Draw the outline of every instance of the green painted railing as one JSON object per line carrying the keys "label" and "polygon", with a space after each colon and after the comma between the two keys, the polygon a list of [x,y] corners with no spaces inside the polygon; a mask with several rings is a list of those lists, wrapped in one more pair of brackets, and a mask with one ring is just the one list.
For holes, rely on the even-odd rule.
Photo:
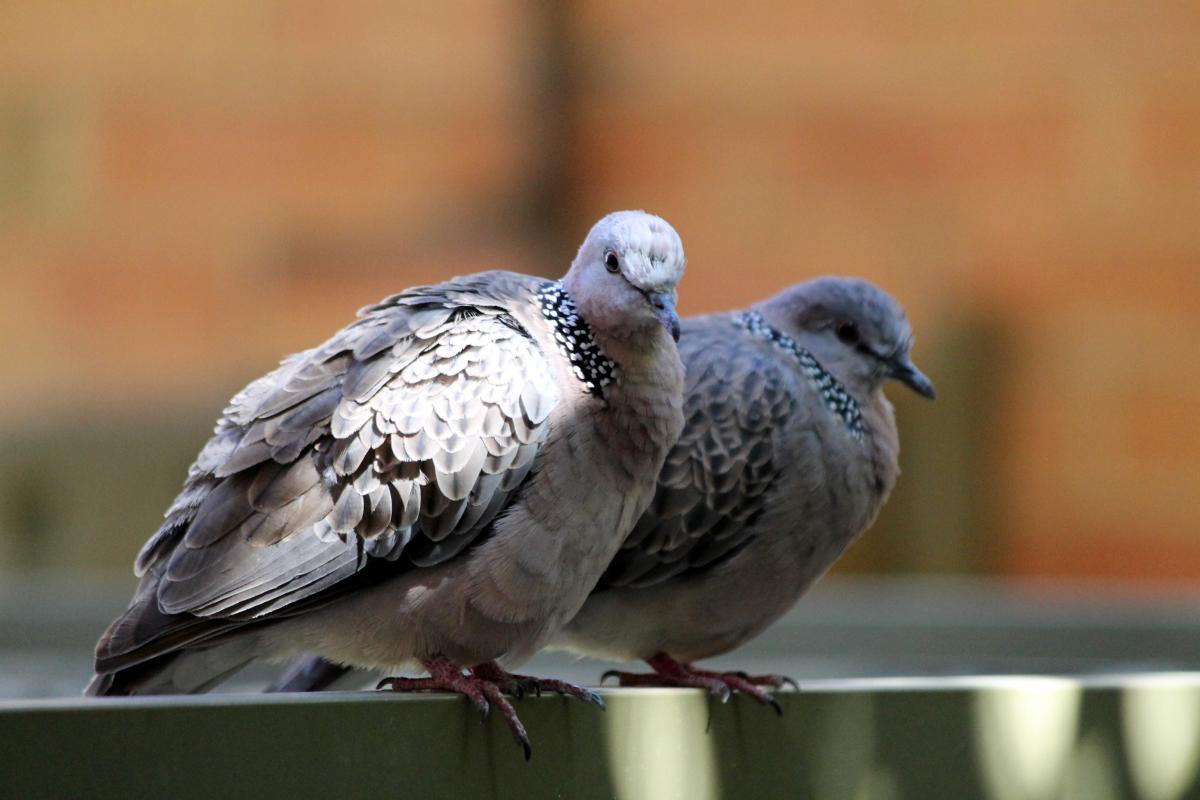
{"label": "green painted railing", "polygon": [[722,706],[694,690],[606,690],[607,711],[557,697],[529,698],[516,703],[535,745],[528,763],[498,718],[483,724],[464,699],[442,695],[397,696],[384,693],[21,701],[0,704],[0,796],[18,798],[531,798],[807,798],[847,800],[882,798],[1145,798],[1163,800],[1200,796],[1200,673],[1183,673],[1082,680],[1044,678],[981,678],[823,682],[780,695],[783,717],[742,697]]}

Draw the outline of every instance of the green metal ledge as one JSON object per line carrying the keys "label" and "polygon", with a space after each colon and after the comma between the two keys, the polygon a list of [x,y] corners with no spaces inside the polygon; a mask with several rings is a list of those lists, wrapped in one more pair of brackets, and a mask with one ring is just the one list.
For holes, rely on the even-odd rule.
{"label": "green metal ledge", "polygon": [[0,796],[18,798],[444,798],[637,798],[702,800],[716,797],[852,799],[885,798],[1147,798],[1163,800],[1200,796],[1196,773],[1200,758],[1200,673],[1169,673],[1084,680],[1016,677],[812,682],[800,692],[779,693],[783,716],[740,696],[724,706],[692,690],[606,690],[607,711],[557,697],[527,698],[515,704],[533,739],[534,755],[527,763],[500,719],[481,720],[464,699],[452,696],[345,693],[0,702]]}

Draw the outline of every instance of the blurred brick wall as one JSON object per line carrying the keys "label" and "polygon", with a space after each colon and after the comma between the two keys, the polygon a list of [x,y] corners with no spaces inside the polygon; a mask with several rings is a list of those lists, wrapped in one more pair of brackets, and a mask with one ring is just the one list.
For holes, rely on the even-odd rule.
{"label": "blurred brick wall", "polygon": [[[860,568],[979,568],[1027,574],[1200,578],[1200,235],[1200,6],[1194,3],[864,3],[834,11],[774,0],[738,4],[454,3],[215,3],[187,8],[147,3],[8,3],[0,13],[0,341],[8,360],[0,427],[20,434],[20,453],[45,451],[39,440],[94,442],[75,460],[114,468],[113,486],[133,484],[147,463],[179,480],[183,469],[77,433],[91,419],[116,419],[113,437],[128,436],[131,413],[210,420],[223,398],[286,353],[318,342],[361,305],[407,285],[498,265],[558,273],[592,218],[615,207],[641,206],[667,216],[683,234],[691,263],[682,305],[687,312],[738,306],[813,273],[853,273],[876,280],[905,301],[943,396],[931,407],[897,396],[908,436],[897,509],[850,560]],[[107,509],[103,531],[119,529],[113,557],[97,544],[87,559],[125,563],[171,494],[160,488]],[[95,515],[84,498],[70,515],[43,521],[47,529],[87,530]],[[41,467],[48,481],[75,479],[48,456]],[[170,443],[184,464],[199,440]]]}
{"label": "blurred brick wall", "polygon": [[502,226],[532,152],[526,117],[529,29],[521,6],[464,1],[444,3],[222,3],[204,4],[20,2],[0,5],[0,132],[6,187],[0,195],[0,263],[5,264],[0,311],[22,380],[10,383],[2,413],[10,419],[77,402],[84,386],[91,404],[122,405],[132,396],[165,403],[258,373],[287,351],[317,343],[359,306],[417,280],[432,280],[515,258],[522,243]]}
{"label": "blurred brick wall", "polygon": [[[859,274],[878,281],[905,301],[918,331],[917,356],[927,358],[972,319],[994,326],[1004,353],[995,365],[939,364],[946,385],[953,370],[992,376],[975,428],[985,443],[971,472],[921,477],[988,498],[994,540],[986,544],[983,563],[1002,572],[1200,578],[1200,156],[1200,4],[1080,3],[1061,1],[975,4],[878,2],[813,8],[810,4],[773,1],[725,4],[580,3],[577,29],[586,80],[578,105],[577,201],[593,213],[632,197],[667,214],[679,227],[691,257],[685,307],[702,311],[743,303],[800,277],[826,272]],[[938,407],[910,407],[931,439],[909,445],[937,449],[938,412],[956,400],[943,391]],[[912,569],[926,562],[904,558],[903,541],[889,546]],[[921,494],[931,504],[939,500],[934,486]]]}

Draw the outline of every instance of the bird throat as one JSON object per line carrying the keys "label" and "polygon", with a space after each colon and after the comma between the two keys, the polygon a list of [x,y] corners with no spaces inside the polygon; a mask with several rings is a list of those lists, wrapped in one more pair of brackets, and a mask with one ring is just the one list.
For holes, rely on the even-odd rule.
{"label": "bird throat", "polygon": [[865,426],[859,405],[839,381],[827,371],[810,351],[800,345],[791,337],[772,327],[759,312],[747,311],[737,315],[734,323],[754,336],[768,340],[794,357],[811,384],[820,394],[827,407],[841,419],[852,436],[860,441],[865,436]]}
{"label": "bird throat", "polygon": [[618,365],[605,354],[596,341],[589,326],[579,313],[568,291],[557,281],[543,283],[537,294],[540,309],[552,329],[554,338],[559,350],[569,361],[575,375],[589,393],[600,398],[604,398],[604,390],[616,377]]}

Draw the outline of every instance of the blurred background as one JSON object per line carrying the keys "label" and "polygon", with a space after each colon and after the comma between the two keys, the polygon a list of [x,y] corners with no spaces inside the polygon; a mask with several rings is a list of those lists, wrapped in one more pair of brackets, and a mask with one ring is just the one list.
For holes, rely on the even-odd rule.
{"label": "blurred background", "polygon": [[[1103,625],[1124,618],[1167,639],[1115,639],[1103,654],[1178,664],[1200,653],[1200,428],[1200,11],[1195,2],[860,3],[830,6],[763,0],[726,4],[591,2],[232,2],[181,4],[19,1],[0,3],[0,196],[0,694],[76,691],[96,634],[129,597],[133,554],[158,523],[227,397],[287,354],[319,343],[367,303],[411,285],[494,267],[559,276],[593,220],[613,208],[646,208],[672,221],[690,256],[680,310],[690,314],[746,305],[800,279],[831,273],[868,277],[902,300],[918,334],[915,358],[939,385],[936,404],[891,390],[901,418],[903,478],[881,520],[841,563],[794,635],[816,650],[815,624],[864,625],[863,654],[880,647],[879,611],[925,626],[951,608],[963,631],[1023,629],[1054,613],[1106,643]],[[939,645],[929,636],[903,640],[912,652],[986,653],[985,644]],[[768,633],[782,659],[797,648]],[[1087,648],[1060,644],[1061,664]],[[1032,649],[1073,641],[1052,634]],[[998,659],[1015,640],[994,639]]]}

